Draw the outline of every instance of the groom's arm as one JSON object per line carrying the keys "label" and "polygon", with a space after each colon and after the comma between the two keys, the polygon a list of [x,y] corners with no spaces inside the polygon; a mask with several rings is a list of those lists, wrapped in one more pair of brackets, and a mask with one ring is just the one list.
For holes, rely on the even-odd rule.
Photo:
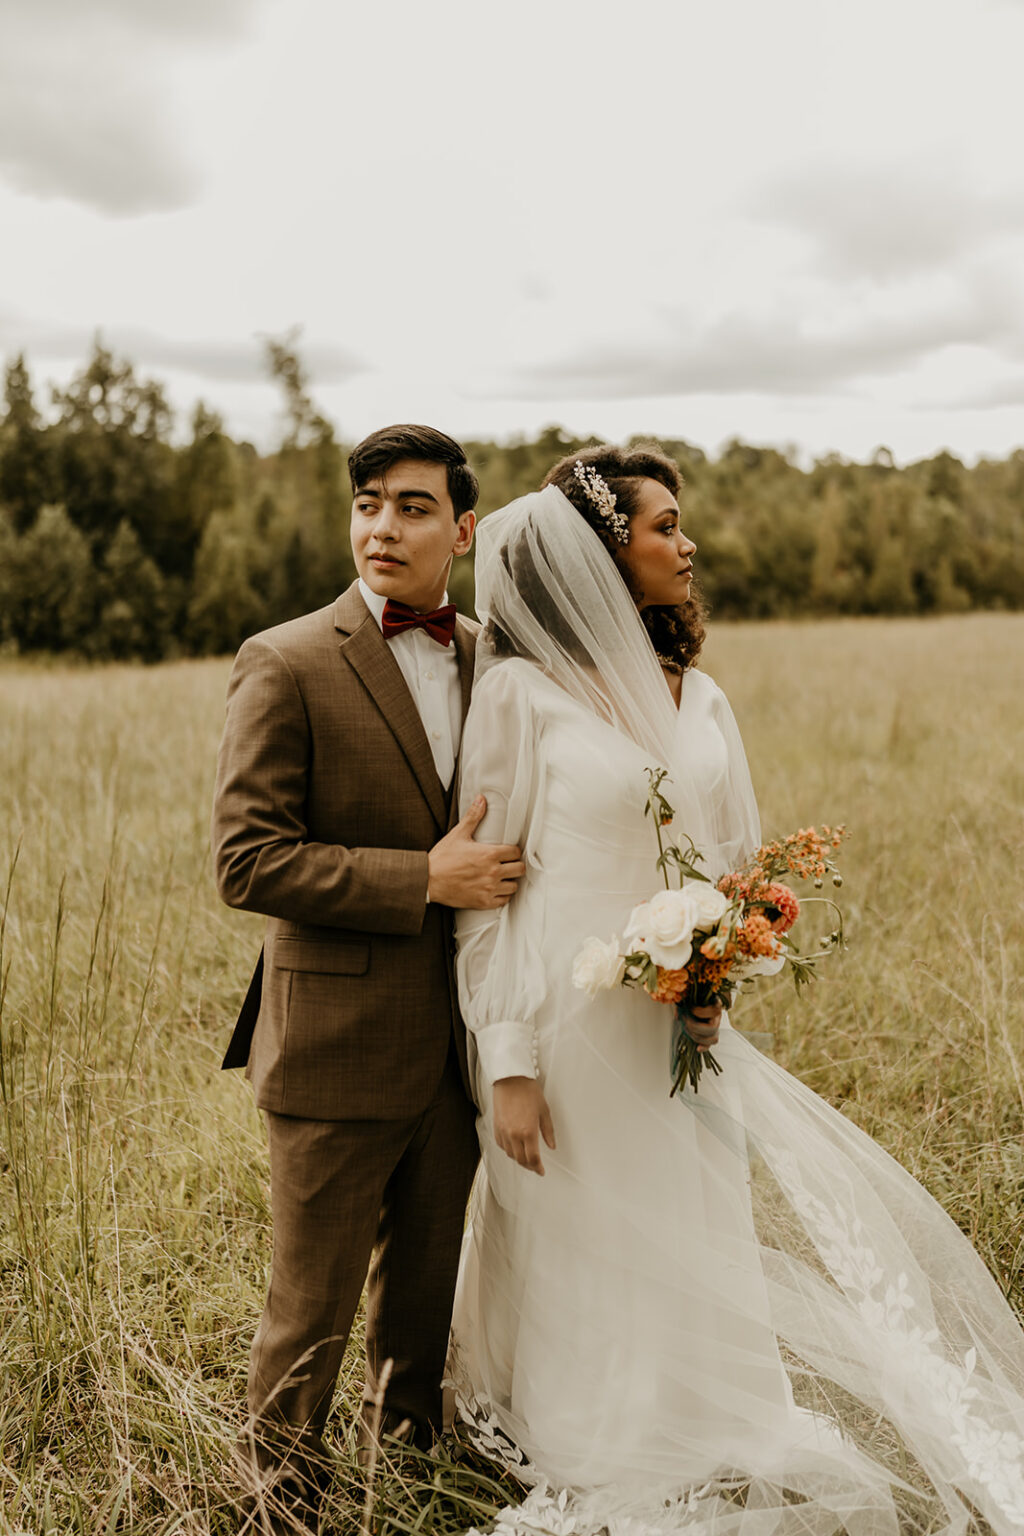
{"label": "groom's arm", "polygon": [[472,842],[472,833],[484,812],[468,817],[429,851],[366,847],[309,841],[305,813],[312,742],[301,692],[285,659],[267,642],[257,638],[246,643],[238,654],[229,685],[226,722],[219,755],[211,834],[217,887],[227,905],[294,922],[411,936],[421,932],[429,892],[432,901],[458,906],[465,900],[484,907],[506,902],[522,869],[518,849],[499,849]]}
{"label": "groom's arm", "polygon": [[215,875],[220,895],[228,905],[293,922],[413,935],[422,930],[428,883],[428,853],[424,850],[384,849],[308,841],[305,811],[312,744],[308,718],[298,685],[284,658],[268,643],[256,637],[240,648],[229,683],[226,720],[219,754],[211,833]]}

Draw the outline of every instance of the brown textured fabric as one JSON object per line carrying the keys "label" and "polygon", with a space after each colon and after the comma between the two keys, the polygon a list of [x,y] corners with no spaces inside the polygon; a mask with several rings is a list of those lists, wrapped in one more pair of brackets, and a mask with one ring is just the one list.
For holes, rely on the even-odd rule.
{"label": "brown textured fabric", "polygon": [[[453,1035],[466,1086],[465,1033],[458,1016],[452,961],[451,910],[426,903],[427,852],[449,826],[450,813],[416,706],[387,644],[354,585],[334,605],[254,636],[238,652],[229,687],[226,723],[219,758],[212,831],[215,871],[221,896],[230,905],[267,914],[262,981],[247,1067],[261,1109],[315,1119],[406,1118],[423,1110],[438,1084]],[[460,618],[455,639],[466,706],[471,682],[475,626]],[[236,1036],[232,1049],[244,1059],[245,1045]]]}
{"label": "brown textured fabric", "polygon": [[442,1380],[466,1203],[477,1159],[475,1120],[452,1057],[433,1101],[419,1117],[405,1121],[321,1122],[267,1114],[274,1221],[274,1255],[267,1303],[252,1350],[249,1389],[250,1411],[267,1420],[301,1424],[321,1433],[373,1249],[367,1300],[367,1399],[373,1402],[384,1361],[393,1361],[386,1397],[387,1419],[395,1425],[406,1417],[419,1429],[440,1429]]}
{"label": "brown textured fabric", "polygon": [[[458,1015],[452,960],[452,912],[426,903],[427,853],[453,820],[415,703],[387,644],[354,585],[330,607],[255,636],[241,647],[231,676],[213,814],[214,865],[221,895],[230,905],[267,914],[265,945],[225,1065],[244,1062],[269,1126],[274,1244],[270,1289],[250,1358],[248,1462],[264,1488],[301,1486],[317,1497],[306,1462],[323,1459],[322,1431],[354,1313],[370,1266],[367,1323],[367,1393],[372,1399],[385,1358],[394,1361],[384,1407],[387,1427],[408,1417],[419,1440],[440,1426],[440,1390],[466,1202],[477,1159],[475,1112],[468,1096],[464,1030]],[[465,713],[472,677],[475,627],[460,618],[455,635]]]}

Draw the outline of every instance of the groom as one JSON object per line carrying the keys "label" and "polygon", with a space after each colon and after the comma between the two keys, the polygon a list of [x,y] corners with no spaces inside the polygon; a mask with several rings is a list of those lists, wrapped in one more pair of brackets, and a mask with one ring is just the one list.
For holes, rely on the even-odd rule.
{"label": "groom", "polygon": [[257,1497],[313,1525],[330,1466],[322,1435],[350,1328],[369,1267],[366,1375],[361,1442],[367,1444],[378,1411],[381,1429],[427,1447],[440,1424],[443,1372],[466,1201],[478,1157],[453,972],[452,908],[498,908],[511,898],[524,869],[517,847],[477,844],[472,837],[487,808],[480,797],[458,823],[451,810],[456,761],[471,686],[476,628],[444,601],[451,562],[471,547],[478,485],[459,444],[428,426],[394,426],[366,437],[348,459],[353,491],[351,538],[358,579],[334,604],[248,639],[237,655],[230,682],[213,811],[212,839],[218,889],[227,904],[267,915],[265,945],[224,1064],[245,1065],[268,1129],[274,1255],[267,1299],[250,1355],[248,1463]]}

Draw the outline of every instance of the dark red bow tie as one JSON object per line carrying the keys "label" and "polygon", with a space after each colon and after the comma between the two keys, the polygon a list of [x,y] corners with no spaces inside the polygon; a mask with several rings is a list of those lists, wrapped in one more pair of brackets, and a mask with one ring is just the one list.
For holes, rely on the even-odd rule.
{"label": "dark red bow tie", "polygon": [[418,612],[402,603],[388,599],[385,605],[382,618],[382,630],[386,639],[410,629],[418,628],[423,630],[440,645],[447,647],[451,643],[456,625],[456,607],[452,603],[427,613]]}

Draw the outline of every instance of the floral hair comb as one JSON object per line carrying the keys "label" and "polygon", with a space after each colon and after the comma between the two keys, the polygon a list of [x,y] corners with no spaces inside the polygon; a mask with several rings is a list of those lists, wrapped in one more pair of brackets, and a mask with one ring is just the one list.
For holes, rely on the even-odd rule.
{"label": "floral hair comb", "polygon": [[578,458],[574,464],[573,473],[600,519],[608,526],[613,537],[620,545],[629,543],[629,520],[626,514],[615,510],[617,498],[600,474],[590,465],[584,465]]}

